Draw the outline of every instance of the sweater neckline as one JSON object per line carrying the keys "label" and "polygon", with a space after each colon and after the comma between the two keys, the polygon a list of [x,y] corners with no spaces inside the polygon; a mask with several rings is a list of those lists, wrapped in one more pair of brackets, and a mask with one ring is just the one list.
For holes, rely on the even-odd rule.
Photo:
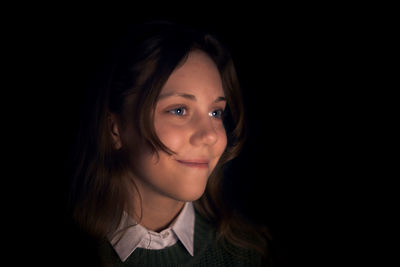
{"label": "sweater neckline", "polygon": [[[138,248],[128,257],[124,263],[131,264],[135,266],[139,263],[152,261],[155,259],[163,259],[167,258],[172,259],[177,262],[187,262],[193,259],[193,257],[187,253],[185,247],[180,241],[175,244],[169,247],[159,250],[153,250],[142,248]],[[194,243],[194,255],[201,254],[214,239],[215,241],[215,231],[212,225],[202,218],[200,214],[195,210],[195,220]]]}
{"label": "sweater neckline", "polygon": [[148,230],[141,225],[136,223],[131,217],[125,213],[121,224],[116,231],[116,233],[108,237],[109,241],[123,263],[127,258],[139,248],[144,248],[152,250],[158,250],[165,249],[174,245],[179,241],[183,244],[187,252],[192,256],[194,255],[194,243],[195,213],[193,205],[191,202],[187,202],[176,219],[171,226],[159,233]]}

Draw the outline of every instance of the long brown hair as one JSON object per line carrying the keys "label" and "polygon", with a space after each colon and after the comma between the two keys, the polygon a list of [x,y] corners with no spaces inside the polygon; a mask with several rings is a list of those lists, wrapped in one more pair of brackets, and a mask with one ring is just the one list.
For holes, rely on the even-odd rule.
{"label": "long brown hair", "polygon": [[[262,231],[258,232],[234,212],[222,195],[224,165],[238,155],[243,144],[245,136],[245,127],[244,112],[239,84],[234,65],[230,53],[213,35],[181,25],[165,22],[153,22],[143,24],[132,29],[121,40],[112,54],[112,62],[104,73],[110,73],[92,85],[90,90],[85,115],[82,120],[77,148],[76,168],[71,191],[71,204],[73,216],[77,223],[92,236],[102,238],[116,230],[126,209],[130,202],[132,191],[132,181],[123,175],[127,165],[127,153],[124,149],[114,150],[109,132],[107,116],[111,113],[117,114],[122,124],[134,123],[138,134],[156,154],[160,150],[170,154],[175,152],[170,150],[159,140],[154,129],[153,118],[158,96],[163,86],[173,71],[184,62],[190,52],[198,48],[206,53],[216,64],[220,73],[227,102],[224,123],[228,139],[227,147],[210,177],[205,192],[201,198],[194,202],[196,210],[205,218],[216,225],[218,239],[238,246],[257,249],[266,256],[267,242]],[[126,111],[133,115],[133,121],[127,121]]]}

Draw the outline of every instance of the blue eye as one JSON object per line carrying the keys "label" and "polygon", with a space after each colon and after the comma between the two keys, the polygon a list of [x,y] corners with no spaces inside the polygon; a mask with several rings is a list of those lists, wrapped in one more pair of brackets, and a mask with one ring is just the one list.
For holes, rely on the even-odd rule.
{"label": "blue eye", "polygon": [[173,115],[180,116],[186,115],[187,112],[185,107],[178,107],[180,108],[176,108],[169,111],[169,112],[173,114]]}
{"label": "blue eye", "polygon": [[209,113],[209,115],[215,117],[213,118],[221,119],[223,115],[223,110],[219,109],[217,110],[215,110]]}

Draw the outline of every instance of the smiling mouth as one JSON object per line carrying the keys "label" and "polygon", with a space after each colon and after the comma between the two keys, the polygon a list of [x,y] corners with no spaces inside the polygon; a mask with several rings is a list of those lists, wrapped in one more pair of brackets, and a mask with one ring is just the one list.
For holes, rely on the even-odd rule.
{"label": "smiling mouth", "polygon": [[202,160],[196,161],[198,160],[192,161],[188,161],[178,160],[176,161],[183,165],[188,167],[197,168],[208,168],[209,164],[208,161],[200,161]]}

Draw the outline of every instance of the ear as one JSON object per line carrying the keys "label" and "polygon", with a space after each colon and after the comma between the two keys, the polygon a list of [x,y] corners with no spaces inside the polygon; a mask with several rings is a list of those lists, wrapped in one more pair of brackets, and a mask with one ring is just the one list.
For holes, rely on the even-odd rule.
{"label": "ear", "polygon": [[114,149],[119,150],[122,146],[120,131],[120,127],[118,122],[118,117],[117,115],[113,113],[109,113],[107,117],[108,125],[108,130],[111,136],[111,137],[113,144]]}

